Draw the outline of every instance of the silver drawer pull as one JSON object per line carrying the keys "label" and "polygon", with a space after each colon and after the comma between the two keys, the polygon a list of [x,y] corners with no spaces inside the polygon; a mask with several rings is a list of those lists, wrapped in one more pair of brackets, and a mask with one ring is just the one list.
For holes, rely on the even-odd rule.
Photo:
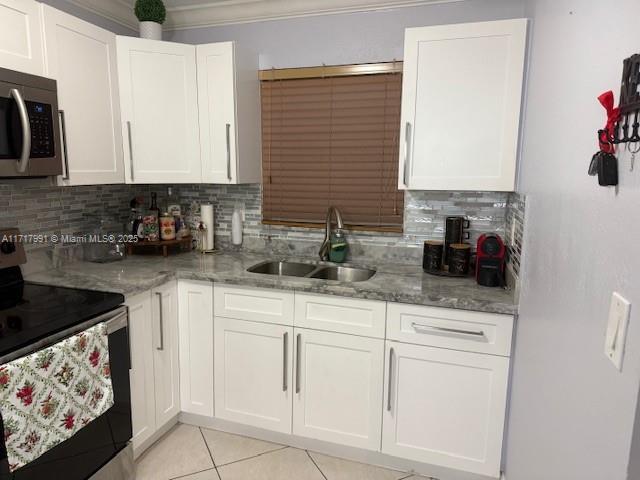
{"label": "silver drawer pull", "polygon": [[418,323],[412,322],[411,325],[418,333],[423,333],[424,330],[438,331],[442,332],[459,334],[464,335],[468,335],[481,337],[485,337],[485,332],[481,330],[477,331],[456,329],[451,328],[420,324]]}
{"label": "silver drawer pull", "polygon": [[163,297],[162,292],[156,292],[159,302],[159,327],[160,345],[156,349],[160,351],[164,350],[164,337],[163,314]]}
{"label": "silver drawer pull", "polygon": [[282,389],[285,393],[288,389],[288,336],[288,332],[283,333],[283,368]]}

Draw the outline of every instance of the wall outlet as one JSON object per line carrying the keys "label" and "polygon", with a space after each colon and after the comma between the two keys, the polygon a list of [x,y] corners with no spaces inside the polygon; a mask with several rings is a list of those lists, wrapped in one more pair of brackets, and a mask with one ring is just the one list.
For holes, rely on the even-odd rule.
{"label": "wall outlet", "polygon": [[612,295],[607,328],[605,346],[605,354],[610,359],[617,369],[621,371],[627,332],[630,315],[631,303],[615,291]]}

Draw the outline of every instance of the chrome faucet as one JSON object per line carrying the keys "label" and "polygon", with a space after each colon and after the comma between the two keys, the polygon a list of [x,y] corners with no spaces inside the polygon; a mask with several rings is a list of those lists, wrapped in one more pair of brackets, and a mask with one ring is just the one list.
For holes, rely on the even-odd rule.
{"label": "chrome faucet", "polygon": [[327,211],[326,222],[325,237],[319,251],[319,255],[321,260],[329,260],[329,256],[330,242],[332,230],[332,216],[335,215],[336,224],[338,229],[343,229],[343,223],[341,214],[337,207],[333,206],[330,206]]}

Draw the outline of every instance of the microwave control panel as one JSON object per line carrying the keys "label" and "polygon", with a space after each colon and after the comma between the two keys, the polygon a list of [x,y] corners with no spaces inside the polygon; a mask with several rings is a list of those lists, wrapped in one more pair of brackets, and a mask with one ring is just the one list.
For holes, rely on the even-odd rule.
{"label": "microwave control panel", "polygon": [[51,105],[43,103],[26,101],[26,104],[31,126],[31,158],[45,158],[55,156],[54,132],[53,117]]}

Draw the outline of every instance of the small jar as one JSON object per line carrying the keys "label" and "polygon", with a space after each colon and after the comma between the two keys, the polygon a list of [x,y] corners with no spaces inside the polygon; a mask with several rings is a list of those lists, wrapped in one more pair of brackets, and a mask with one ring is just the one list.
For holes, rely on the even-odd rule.
{"label": "small jar", "polygon": [[143,226],[144,236],[145,240],[150,241],[158,241],[158,218],[154,215],[147,215],[143,217]]}
{"label": "small jar", "polygon": [[167,213],[163,213],[160,218],[160,235],[162,240],[176,240],[175,218],[171,214]]}

